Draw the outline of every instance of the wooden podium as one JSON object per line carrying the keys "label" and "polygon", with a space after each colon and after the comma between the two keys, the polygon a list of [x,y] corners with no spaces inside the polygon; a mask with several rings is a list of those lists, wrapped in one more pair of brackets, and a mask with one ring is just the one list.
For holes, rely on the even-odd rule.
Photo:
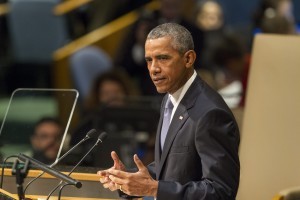
{"label": "wooden podium", "polygon": [[[0,189],[0,200],[18,200],[18,195],[14,194],[12,194],[2,189]],[[94,200],[110,200],[112,199],[95,198],[91,198],[73,197],[61,197],[62,200]],[[26,195],[26,198],[34,200],[42,199],[46,199],[47,198],[46,196],[32,195]],[[57,197],[55,196],[48,198],[51,200],[57,199]]]}
{"label": "wooden podium", "polygon": [[[119,199],[118,192],[112,192],[103,188],[103,187],[99,182],[99,176],[94,173],[75,173],[70,176],[82,183],[82,188],[79,189],[73,186],[65,187],[62,193],[62,200],[77,199],[84,199],[88,200],[101,199],[105,200],[112,199]],[[31,184],[26,193],[26,198],[35,199],[45,199],[50,191],[61,181],[47,174],[44,175]],[[0,189],[0,200],[14,200],[18,198],[16,187],[16,181],[15,176],[11,176],[11,169],[4,169],[4,176],[3,189]],[[24,187],[28,182],[41,173],[41,170],[30,170],[27,177],[24,182]],[[50,199],[57,199],[57,192],[52,195]]]}
{"label": "wooden podium", "polygon": [[18,196],[10,193],[0,188],[0,200],[13,200],[18,199]]}

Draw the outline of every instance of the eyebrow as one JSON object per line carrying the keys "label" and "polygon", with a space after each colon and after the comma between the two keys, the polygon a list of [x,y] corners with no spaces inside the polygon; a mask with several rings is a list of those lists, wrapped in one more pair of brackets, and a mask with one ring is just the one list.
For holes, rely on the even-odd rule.
{"label": "eyebrow", "polygon": [[[167,54],[157,54],[159,55],[155,55],[154,58],[164,58],[162,57],[167,58],[173,57],[171,55]],[[145,56],[145,59],[148,60],[152,59],[153,58],[149,56]]]}
{"label": "eyebrow", "polygon": [[154,57],[158,58],[170,58],[171,56],[167,54],[160,54]]}
{"label": "eyebrow", "polygon": [[147,56],[146,58],[145,56],[145,60],[147,60],[145,61],[152,60],[152,58]]}

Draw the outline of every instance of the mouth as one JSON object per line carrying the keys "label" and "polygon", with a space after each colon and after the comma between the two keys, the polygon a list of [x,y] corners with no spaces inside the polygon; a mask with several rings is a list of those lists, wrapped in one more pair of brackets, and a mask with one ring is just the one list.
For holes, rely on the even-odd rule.
{"label": "mouth", "polygon": [[162,83],[166,80],[166,78],[160,77],[156,78],[153,78],[152,80],[155,85],[158,85]]}

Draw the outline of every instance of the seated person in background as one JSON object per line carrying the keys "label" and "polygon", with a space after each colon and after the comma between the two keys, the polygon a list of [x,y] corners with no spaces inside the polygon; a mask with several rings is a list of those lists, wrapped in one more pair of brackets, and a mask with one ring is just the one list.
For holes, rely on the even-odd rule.
{"label": "seated person in background", "polygon": [[[149,76],[148,77],[148,72],[146,68],[145,69],[146,63],[144,57],[144,44],[146,40],[147,33],[154,27],[156,23],[154,18],[153,13],[146,11],[148,10],[143,10],[137,22],[133,26],[126,38],[119,47],[117,59],[115,61],[116,65],[123,67],[127,71],[130,76],[140,87],[143,95],[157,95],[156,91]],[[126,51],[123,50],[126,49]]]}
{"label": "seated person in background", "polygon": [[106,73],[100,74],[95,80],[85,103],[85,108],[87,112],[93,111],[98,109],[103,106],[121,106],[123,101],[126,96],[131,95],[134,93],[131,89],[132,88],[130,84],[129,79],[126,73],[122,71],[117,70],[113,70]]}
{"label": "seated person in background", "polygon": [[203,0],[199,2],[199,3],[195,19],[195,23],[197,27],[204,31],[213,31],[222,29],[223,25],[224,25],[223,10],[221,6],[217,1],[211,0]]}
{"label": "seated person in background", "polygon": [[194,22],[197,27],[203,32],[203,50],[201,54],[201,64],[203,69],[208,70],[208,71],[213,73],[213,68],[209,62],[209,56],[211,48],[215,45],[216,41],[220,40],[228,29],[225,23],[225,21],[223,13],[223,9],[220,4],[216,1],[212,0],[201,0],[197,5],[196,9],[196,13],[194,18]]}
{"label": "seated person in background", "polygon": [[[254,33],[266,32],[271,33],[282,33],[284,28],[288,26],[288,28],[287,28],[289,33],[295,31],[296,24],[295,23],[295,19],[293,11],[293,1],[291,0],[261,0],[258,8],[254,14]],[[270,29],[272,30],[267,30]]]}
{"label": "seated person in background", "polygon": [[215,74],[215,78],[216,88],[230,108],[235,108],[239,106],[244,97],[245,92],[242,81],[245,73],[247,73],[247,56],[245,48],[245,45],[240,38],[238,38],[236,34],[227,34],[218,41],[212,49],[211,52],[210,62],[214,65],[216,70]]}
{"label": "seated person in background", "polygon": [[61,123],[58,119],[50,117],[46,117],[41,119],[35,125],[33,134],[30,139],[33,150],[33,155],[32,157],[46,164],[52,164],[55,160],[57,157],[58,152],[60,147],[61,141],[63,134],[63,128]]}
{"label": "seated person in background", "polygon": [[[86,102],[85,103],[85,109],[84,113],[80,117],[80,121],[75,129],[72,134],[70,144],[72,146],[79,142],[85,135],[90,129],[95,128],[101,131],[105,130],[105,112],[109,111],[109,108],[113,108],[120,107],[124,106],[126,97],[131,96],[138,94],[138,90],[134,90],[134,85],[131,84],[130,80],[125,72],[117,70],[114,70],[101,74],[96,78],[93,84]],[[85,160],[82,165],[87,166],[94,166],[96,160],[91,153]],[[88,142],[81,146],[83,148],[78,150],[78,152],[74,152],[74,154],[80,154],[89,148],[92,142],[90,143]]]}
{"label": "seated person in background", "polygon": [[275,15],[275,12],[274,15],[268,16],[266,16],[262,19],[261,28],[262,33],[266,33],[285,34],[296,34],[296,28],[295,30],[296,25],[297,24],[293,23],[286,18],[286,17],[278,15]]}

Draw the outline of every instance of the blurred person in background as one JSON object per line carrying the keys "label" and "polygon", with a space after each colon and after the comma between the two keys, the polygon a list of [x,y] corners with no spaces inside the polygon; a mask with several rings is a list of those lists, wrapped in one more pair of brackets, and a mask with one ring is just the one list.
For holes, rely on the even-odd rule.
{"label": "blurred person in background", "polygon": [[[293,13],[293,4],[292,0],[261,0],[259,7],[255,13],[254,14],[254,33],[261,32],[264,25],[265,27],[266,25],[266,19],[268,21],[273,18],[278,18],[273,21],[277,21],[276,23],[281,20],[282,21],[287,21],[282,23],[294,24],[292,25],[295,26],[295,21]],[[283,22],[278,22],[281,23]]]}
{"label": "blurred person in background", "polygon": [[[104,112],[109,112],[109,108],[120,108],[125,106],[125,102],[127,97],[136,95],[139,93],[135,86],[131,81],[127,73],[122,70],[115,69],[101,74],[94,81],[88,97],[85,103],[85,109],[81,115],[79,121],[79,123],[72,133],[71,137],[70,146],[72,146],[79,142],[83,138],[84,138],[87,132],[92,129],[95,128],[100,131],[104,131],[106,125],[105,123],[106,117]],[[96,155],[92,153],[85,159],[82,165],[87,166],[94,166],[96,161]],[[80,154],[86,151],[93,145],[93,141],[87,142],[79,148],[74,153],[75,156]],[[72,162],[72,159],[68,159],[71,161],[66,161],[67,163]]]}
{"label": "blurred person in background", "polygon": [[[203,32],[204,41],[202,54],[201,55],[201,64],[203,68],[202,73],[208,74],[209,73],[214,73],[214,69],[209,61],[209,54],[211,53],[212,49],[215,45],[215,43],[223,37],[225,30],[225,25],[223,13],[223,9],[220,4],[216,1],[212,0],[200,0],[197,5],[194,20],[195,25]],[[204,72],[203,70],[208,70]]]}
{"label": "blurred person in background", "polygon": [[[181,0],[160,0],[161,6],[159,10],[155,12],[158,24],[160,24],[170,22],[174,22],[179,24],[187,28],[191,33],[194,41],[195,47],[195,51],[198,56],[202,55],[203,48],[204,42],[204,38],[203,31],[198,28],[194,23],[186,19],[183,12],[183,8],[185,8],[185,1]],[[195,63],[195,67],[199,69],[200,68],[202,68],[202,64],[201,60],[197,57]]]}
{"label": "blurred person in background", "polygon": [[278,14],[274,12],[272,14],[272,10],[269,10],[269,14],[268,14],[265,16],[263,18],[261,22],[261,32],[264,33],[285,34],[296,34],[296,24],[289,20],[285,17]]}
{"label": "blurred person in background", "polygon": [[232,33],[224,35],[218,42],[216,42],[215,46],[212,50],[210,59],[216,70],[215,77],[216,88],[230,108],[235,108],[241,105],[245,98],[245,94],[246,86],[242,85],[245,83],[243,79],[247,74],[248,62],[245,45],[242,41],[237,35]]}
{"label": "blurred person in background", "polygon": [[87,112],[90,112],[98,109],[102,106],[122,106],[126,97],[129,96],[138,94],[138,91],[133,84],[130,79],[128,75],[125,71],[115,69],[99,75],[94,81],[88,97],[85,103],[85,108]]}
{"label": "blurred person in background", "polygon": [[[203,49],[204,40],[203,39],[203,32],[196,26],[191,22],[188,21],[184,16],[183,9],[186,1],[180,0],[160,0],[160,6],[158,10],[151,11],[149,10],[142,10],[138,21],[132,28],[123,44],[121,44],[119,49],[119,53],[114,65],[124,67],[129,74],[136,82],[141,87],[141,91],[143,95],[158,95],[152,83],[147,70],[145,67],[146,65],[144,58],[144,44],[146,40],[147,33],[154,27],[159,24],[167,22],[175,22],[180,24],[186,27],[191,33],[193,37],[195,44],[195,50],[198,56],[200,55]],[[196,65],[198,69],[202,67],[200,59],[196,59]]]}
{"label": "blurred person in background", "polygon": [[34,128],[34,131],[30,139],[33,151],[33,153],[32,157],[46,164],[51,164],[56,160],[61,143],[64,131],[63,128],[62,124],[58,119],[50,117],[44,117],[39,120],[36,124]]}
{"label": "blurred person in background", "polygon": [[147,34],[156,24],[153,13],[146,10],[141,12],[141,14],[137,22],[133,26],[123,43],[119,47],[117,59],[115,61],[115,65],[123,67],[138,86],[140,87],[142,95],[157,95],[156,91],[148,74],[148,70],[145,68],[146,64],[144,57],[144,42],[145,44]]}
{"label": "blurred person in background", "polygon": [[205,31],[210,31],[222,29],[223,25],[224,25],[223,10],[221,6],[217,1],[211,0],[200,0],[198,4],[195,19],[195,24],[201,29]]}

